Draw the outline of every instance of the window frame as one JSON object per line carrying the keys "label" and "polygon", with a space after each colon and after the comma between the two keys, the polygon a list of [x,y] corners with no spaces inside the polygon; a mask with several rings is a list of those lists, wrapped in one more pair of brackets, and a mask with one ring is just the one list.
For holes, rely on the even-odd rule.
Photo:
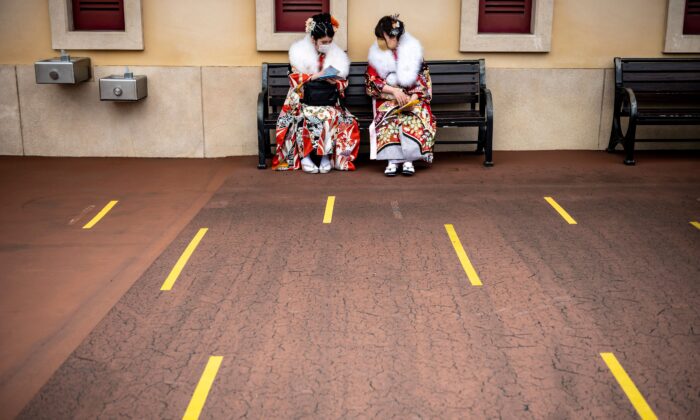
{"label": "window frame", "polygon": [[[256,22],[256,43],[258,51],[288,51],[292,43],[300,39],[304,32],[275,32],[275,0],[255,0]],[[348,29],[348,19],[347,6],[348,0],[330,0],[330,12],[335,18],[339,20],[341,25],[334,38],[334,42],[344,50],[347,50]]]}
{"label": "window frame", "polygon": [[685,0],[668,0],[667,24],[664,49],[663,53],[700,53],[700,35],[690,34],[684,34],[683,31],[686,4]]}
{"label": "window frame", "polygon": [[551,48],[552,25],[554,0],[532,0],[532,14],[531,33],[478,33],[479,0],[461,0],[460,52],[549,52]]}
{"label": "window frame", "polygon": [[144,50],[142,19],[142,9],[141,0],[124,0],[125,31],[81,30],[73,30],[72,15],[72,0],[49,0],[49,13],[51,28],[52,48],[56,50],[64,49],[69,50]]}

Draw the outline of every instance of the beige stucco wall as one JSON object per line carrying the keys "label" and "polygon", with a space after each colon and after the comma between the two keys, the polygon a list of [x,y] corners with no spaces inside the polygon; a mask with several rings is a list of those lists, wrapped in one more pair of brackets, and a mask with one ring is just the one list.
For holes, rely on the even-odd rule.
{"label": "beige stucco wall", "polygon": [[[285,53],[257,53],[255,41],[255,0],[143,0],[144,51],[75,51],[74,55],[88,54],[96,65],[193,66],[255,66],[264,61],[285,61]],[[556,0],[554,7],[552,49],[550,53],[482,53],[476,55],[486,58],[490,67],[511,68],[610,68],[613,56],[662,56],[666,26],[667,0]],[[385,14],[399,12],[410,30],[424,42],[428,59],[454,59],[477,56],[459,52],[460,14],[461,0],[381,0],[349,0],[348,6],[349,54],[353,60],[364,60],[368,46],[373,40],[373,28],[378,18]],[[30,64],[38,59],[56,55],[51,46],[47,0],[1,0],[0,9],[0,64]]]}
{"label": "beige stucco wall", "polygon": [[[257,53],[255,45],[255,0],[143,0],[145,51],[72,51],[73,55],[91,56],[95,78],[78,86],[36,85],[31,62],[57,54],[51,47],[47,0],[0,0],[0,155],[13,154],[57,156],[213,157],[257,154],[256,101],[260,86],[260,64],[264,61],[287,61],[285,53]],[[503,150],[602,149],[607,145],[612,115],[613,85],[612,60],[614,56],[663,56],[667,0],[555,0],[551,53],[459,53],[460,0],[436,0],[428,6],[424,0],[349,0],[349,54],[353,60],[364,60],[377,17],[399,11],[411,31],[425,43],[427,59],[486,58],[488,87],[493,91],[495,110],[494,149]],[[128,64],[136,74],[148,75],[149,97],[139,103],[99,102],[96,78],[121,71]],[[645,127],[638,129],[638,137],[700,137],[700,127]],[[439,129],[438,139],[475,138],[474,129]],[[640,144],[640,148],[670,147],[666,144]]]}

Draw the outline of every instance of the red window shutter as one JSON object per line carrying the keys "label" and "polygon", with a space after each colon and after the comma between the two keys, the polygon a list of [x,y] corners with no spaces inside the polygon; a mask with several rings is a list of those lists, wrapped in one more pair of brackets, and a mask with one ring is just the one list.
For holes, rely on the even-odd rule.
{"label": "red window shutter", "polygon": [[310,17],[316,14],[329,12],[330,8],[329,6],[330,0],[275,0],[275,32],[305,32],[305,21]]}
{"label": "red window shutter", "polygon": [[75,30],[109,30],[122,31],[125,29],[124,8],[123,0],[72,0],[73,24]]}
{"label": "red window shutter", "polygon": [[696,35],[700,35],[700,0],[686,0],[686,3],[684,19],[683,34]]}
{"label": "red window shutter", "polygon": [[532,0],[479,0],[479,6],[478,29],[478,33],[531,33]]}

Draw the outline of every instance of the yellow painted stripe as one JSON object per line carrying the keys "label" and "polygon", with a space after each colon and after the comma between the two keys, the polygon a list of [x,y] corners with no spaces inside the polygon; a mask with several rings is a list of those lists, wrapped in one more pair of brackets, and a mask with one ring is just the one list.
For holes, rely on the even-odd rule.
{"label": "yellow painted stripe", "polygon": [[577,223],[559,204],[551,197],[543,197],[569,224],[577,224]]}
{"label": "yellow painted stripe", "polygon": [[205,403],[209,392],[222,362],[223,358],[222,356],[211,356],[199,381],[184,415],[182,420],[194,420],[198,419]]}
{"label": "yellow painted stripe", "polygon": [[180,257],[160,289],[162,291],[167,291],[171,290],[175,282],[197,246],[208,230],[207,228],[201,228],[186,248],[182,255]]}
{"label": "yellow painted stripe", "polygon": [[469,280],[473,286],[482,286],[482,283],[476,271],[470,261],[456,233],[452,224],[445,224],[445,228],[455,250],[458,257]]}
{"label": "yellow painted stripe", "polygon": [[108,203],[96,216],[85,225],[84,224],[83,229],[90,229],[104,217],[118,202],[117,200],[113,200]]}
{"label": "yellow painted stripe", "polygon": [[642,420],[653,419],[658,419],[639,391],[625,371],[613,353],[599,353],[634,407]]}
{"label": "yellow painted stripe", "polygon": [[691,222],[689,223],[698,229],[700,229],[700,222],[695,221],[693,221]]}
{"label": "yellow painted stripe", "polygon": [[334,204],[335,200],[335,196],[329,196],[327,200],[323,223],[326,224],[330,224],[332,220]]}

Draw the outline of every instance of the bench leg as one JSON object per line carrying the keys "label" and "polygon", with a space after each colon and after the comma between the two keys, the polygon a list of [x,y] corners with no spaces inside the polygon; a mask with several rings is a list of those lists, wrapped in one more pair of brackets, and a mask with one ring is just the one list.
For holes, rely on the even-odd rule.
{"label": "bench leg", "polygon": [[266,158],[268,151],[268,144],[266,133],[267,130],[264,129],[259,122],[258,125],[258,155],[259,161],[257,165],[258,169],[263,169],[267,168]]}
{"label": "bench leg", "polygon": [[478,129],[478,138],[477,147],[475,152],[478,156],[484,153],[485,135],[485,127],[483,126],[479,126]]}
{"label": "bench leg", "polygon": [[625,156],[624,165],[632,166],[636,164],[634,157],[635,140],[636,132],[636,124],[630,121],[630,125],[625,136],[623,144],[625,152]]}
{"label": "bench leg", "polygon": [[485,135],[485,156],[484,167],[491,167],[494,165],[493,160],[493,152],[492,148],[493,138],[493,119],[491,115],[487,119],[487,124],[485,130],[486,130]]}
{"label": "bench leg", "polygon": [[605,150],[609,153],[615,153],[615,147],[620,143],[623,138],[620,120],[619,116],[614,116],[613,119],[610,137],[608,146]]}

